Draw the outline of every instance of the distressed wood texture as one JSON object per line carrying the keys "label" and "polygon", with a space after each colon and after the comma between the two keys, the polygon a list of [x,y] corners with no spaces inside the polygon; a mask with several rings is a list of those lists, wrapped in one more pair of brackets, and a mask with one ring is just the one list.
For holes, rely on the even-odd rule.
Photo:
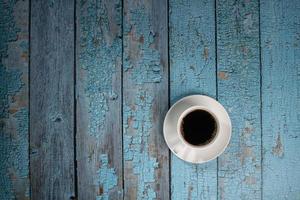
{"label": "distressed wood texture", "polygon": [[218,79],[218,99],[225,107],[228,111],[232,121],[233,130],[230,144],[223,155],[219,158],[218,169],[218,199],[261,199],[261,136],[260,107],[260,68],[259,35],[259,8],[258,1],[230,0],[219,0],[217,3],[217,57]]}
{"label": "distressed wood texture", "polygon": [[[215,42],[215,6],[213,1],[183,0],[172,0],[169,2],[170,8],[170,16],[169,20],[170,32],[169,44],[170,56],[170,99],[172,104],[181,98],[188,95],[195,94],[204,94],[216,98],[216,83]],[[171,165],[171,195],[172,199],[217,199],[217,161],[215,160],[205,164],[191,164],[183,161],[172,154]]]}
{"label": "distressed wood texture", "polygon": [[33,0],[31,3],[31,9],[30,60],[30,159],[31,191],[32,199],[69,199],[75,195],[74,154],[74,49],[74,2],[57,0],[55,1],[45,1]]}
{"label": "distressed wood texture", "polygon": [[121,102],[122,98],[121,89],[122,45],[121,31],[122,15],[122,9],[121,0],[95,0],[91,1],[78,1],[77,4],[77,59],[77,120],[77,140],[78,188],[78,197],[83,200],[88,199],[122,199],[123,192],[122,189],[123,182],[122,167],[122,125]]}
{"label": "distressed wood texture", "polygon": [[4,0],[0,2],[0,91],[0,199],[29,199],[29,172],[28,143],[28,39],[29,5],[28,1]]}
{"label": "distressed wood texture", "polygon": [[281,1],[261,0],[261,31],[262,53],[262,107],[263,147],[263,199],[300,199],[300,189],[299,185],[300,177],[300,159],[299,155],[300,147],[300,54],[300,2],[296,0],[288,1]]}
{"label": "distressed wood texture", "polygon": [[167,0],[147,0],[137,1],[125,0],[124,5],[123,36],[124,34],[123,75],[123,126],[124,134],[123,138],[124,166],[124,185],[125,199],[169,199],[169,152],[163,138],[162,127],[164,116],[168,108],[168,48],[167,43],[168,39],[167,20]]}

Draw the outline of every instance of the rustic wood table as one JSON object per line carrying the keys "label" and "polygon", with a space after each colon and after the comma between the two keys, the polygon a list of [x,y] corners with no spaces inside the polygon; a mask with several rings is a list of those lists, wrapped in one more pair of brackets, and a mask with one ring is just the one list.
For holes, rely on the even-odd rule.
{"label": "rustic wood table", "polygon": [[[86,200],[151,199],[172,200],[201,199],[237,199],[300,200],[300,17],[300,0],[213,0],[79,0],[75,2],[70,0],[1,0],[0,7],[0,200],[18,199],[50,200],[75,199]],[[169,151],[163,138],[162,127],[164,117],[169,107],[180,98],[192,94],[204,94],[217,99],[228,110],[233,126],[232,138],[227,149],[219,158],[204,164],[190,164],[179,159]]]}

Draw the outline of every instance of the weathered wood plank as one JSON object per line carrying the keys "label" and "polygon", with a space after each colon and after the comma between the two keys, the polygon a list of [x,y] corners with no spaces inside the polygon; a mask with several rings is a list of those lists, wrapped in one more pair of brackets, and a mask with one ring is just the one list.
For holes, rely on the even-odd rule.
{"label": "weathered wood plank", "polygon": [[167,0],[146,0],[138,1],[124,0],[124,28],[123,33],[124,37],[123,72],[123,100],[123,115],[124,145],[123,149],[124,155],[124,194],[125,199],[169,199],[169,152],[163,138],[162,127],[164,116],[168,108],[168,52],[167,43],[168,39],[167,24]]}
{"label": "weathered wood plank", "polygon": [[29,5],[28,1],[15,1],[5,0],[0,2],[0,90],[0,199],[29,199],[29,182],[28,133],[28,41]]}
{"label": "weathered wood plank", "polygon": [[261,32],[262,54],[262,107],[263,153],[263,199],[300,199],[300,159],[299,155],[300,147],[300,117],[299,113],[300,109],[300,14],[300,2],[296,0],[288,1],[281,1],[261,0]]}
{"label": "weathered wood plank", "polygon": [[[213,1],[183,0],[172,0],[169,2],[170,8],[170,16],[169,20],[170,32],[170,42],[169,46],[170,54],[170,95],[171,103],[175,103],[181,97],[192,94],[205,94],[212,97],[216,97],[216,83],[215,42],[215,6]],[[172,199],[217,199],[217,161],[215,160],[205,164],[201,164],[197,165],[188,163],[181,160],[172,154],[171,165],[171,195]]]}
{"label": "weathered wood plank", "polygon": [[57,0],[51,1],[43,1],[33,0],[31,3],[31,26],[30,42],[31,46],[30,59],[30,157],[31,185],[32,199],[68,199],[75,195],[74,158],[74,2]]}
{"label": "weathered wood plank", "polygon": [[261,199],[261,134],[260,111],[260,67],[259,44],[259,10],[258,1],[229,0],[217,0],[217,57],[218,79],[218,99],[228,110],[232,121],[233,131],[230,144],[223,155],[219,158],[218,173],[218,199]]}
{"label": "weathered wood plank", "polygon": [[122,14],[122,9],[121,0],[95,0],[93,1],[77,1],[77,39],[76,44],[77,76],[76,80],[77,86],[77,146],[78,178],[78,197],[83,200],[88,199],[123,199],[122,194],[123,177],[122,172],[123,168],[122,163],[122,123],[121,104],[122,96],[121,92],[122,44],[121,32]]}

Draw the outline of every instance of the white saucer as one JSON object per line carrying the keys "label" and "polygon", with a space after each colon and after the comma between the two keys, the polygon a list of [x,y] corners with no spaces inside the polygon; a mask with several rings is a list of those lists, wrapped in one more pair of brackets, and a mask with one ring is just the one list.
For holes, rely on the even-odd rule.
{"label": "white saucer", "polygon": [[[165,117],[163,129],[165,141],[170,149],[176,156],[185,161],[192,163],[203,163],[214,159],[222,153],[225,149],[229,143],[231,135],[231,121],[228,114],[223,106],[218,102],[214,99],[210,97],[202,95],[192,95],[183,98],[175,103],[169,110]],[[208,144],[201,146],[197,146],[187,143],[183,138],[179,131],[178,125],[179,121],[185,113],[194,108],[203,109],[207,111],[213,115],[216,119],[217,125],[218,126],[216,135],[213,141]]]}

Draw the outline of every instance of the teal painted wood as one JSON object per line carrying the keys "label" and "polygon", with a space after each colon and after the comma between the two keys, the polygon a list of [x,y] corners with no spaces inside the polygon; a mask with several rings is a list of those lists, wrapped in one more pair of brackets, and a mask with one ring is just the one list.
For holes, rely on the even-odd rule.
{"label": "teal painted wood", "polygon": [[300,2],[296,0],[290,1],[281,1],[261,0],[261,32],[262,54],[262,99],[263,155],[263,199],[300,199],[300,159],[299,155],[300,145],[300,80]]}
{"label": "teal painted wood", "polygon": [[218,99],[225,107],[228,111],[232,121],[233,130],[231,140],[229,146],[219,159],[218,172],[218,199],[261,199],[261,134],[260,111],[260,66],[259,43],[259,8],[258,1],[251,1],[219,0],[217,3],[217,57],[218,79]]}
{"label": "teal painted wood", "polygon": [[69,0],[65,1],[60,0],[46,1],[32,0],[30,4],[31,8],[30,41],[30,169],[31,195],[32,199],[71,199],[75,197],[74,134],[74,59],[75,55],[74,48],[74,1]]}
{"label": "teal painted wood", "polygon": [[[183,96],[194,94],[204,94],[212,97],[216,97],[216,83],[215,42],[215,6],[213,1],[183,0],[172,0],[169,2],[170,8],[170,16],[169,20],[170,32],[169,44],[170,56],[170,97],[172,105]],[[196,165],[185,162],[181,160],[172,153],[171,164],[171,198],[180,200],[183,199],[217,199],[217,159],[208,163]]]}
{"label": "teal painted wood", "polygon": [[169,152],[163,138],[162,127],[164,116],[168,108],[168,61],[167,57],[168,53],[167,43],[168,39],[167,24],[167,0],[137,1],[125,0],[124,3],[123,37],[124,35],[123,74],[123,129],[124,133],[123,138],[124,166],[124,199],[169,199]]}
{"label": "teal painted wood", "polygon": [[122,190],[123,180],[122,169],[122,125],[121,102],[122,98],[121,91],[122,37],[121,39],[122,7],[120,0],[97,0],[93,1],[77,1],[77,10],[76,14],[77,22],[77,54],[76,86],[77,92],[77,147],[78,199],[97,199],[101,200],[112,199],[122,199],[123,192]]}
{"label": "teal painted wood", "polygon": [[0,4],[0,88],[0,199],[6,200],[15,199],[29,199],[29,182],[28,133],[28,40],[29,6],[28,1],[1,1]]}

